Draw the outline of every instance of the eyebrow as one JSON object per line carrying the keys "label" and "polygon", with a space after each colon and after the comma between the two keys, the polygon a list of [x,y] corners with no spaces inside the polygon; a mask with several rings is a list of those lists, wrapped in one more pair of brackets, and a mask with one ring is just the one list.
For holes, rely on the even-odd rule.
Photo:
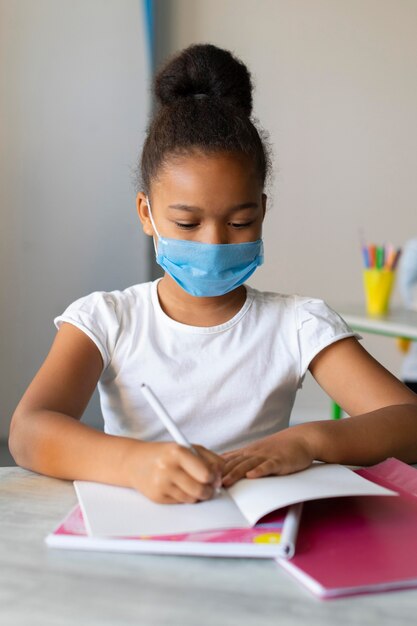
{"label": "eyebrow", "polygon": [[[179,204],[169,205],[168,208],[171,209],[184,211],[191,212],[202,212],[202,208],[196,206],[181,204]],[[246,202],[235,206],[231,208],[229,212],[234,212],[245,209],[254,209],[259,207],[258,203],[254,202]]]}

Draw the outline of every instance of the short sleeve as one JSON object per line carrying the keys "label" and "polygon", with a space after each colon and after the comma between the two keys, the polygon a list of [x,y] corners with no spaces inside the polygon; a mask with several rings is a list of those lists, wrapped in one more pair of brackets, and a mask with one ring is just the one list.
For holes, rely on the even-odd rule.
{"label": "short sleeve", "polygon": [[300,353],[300,378],[303,379],[310,364],[314,357],[323,349],[341,339],[349,337],[356,337],[358,340],[363,338],[351,329],[341,316],[332,309],[322,300],[318,299],[304,298],[295,295],[296,317],[299,349]]}
{"label": "short sleeve", "polygon": [[117,305],[111,294],[106,292],[95,292],[77,300],[68,306],[65,311],[54,319],[55,326],[59,329],[62,323],[66,322],[75,326],[85,333],[96,345],[103,359],[104,369],[109,365],[113,353],[120,327],[120,323],[117,312]]}

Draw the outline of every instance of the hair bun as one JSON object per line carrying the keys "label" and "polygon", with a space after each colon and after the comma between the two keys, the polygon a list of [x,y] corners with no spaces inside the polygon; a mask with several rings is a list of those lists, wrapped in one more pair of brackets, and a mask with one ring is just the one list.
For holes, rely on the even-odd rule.
{"label": "hair bun", "polygon": [[188,47],[170,59],[158,73],[155,79],[155,94],[161,105],[169,105],[182,98],[196,97],[196,100],[206,100],[203,96],[221,98],[242,109],[249,118],[252,111],[252,86],[250,74],[245,64],[235,57],[228,51],[217,47],[211,44],[196,44]]}

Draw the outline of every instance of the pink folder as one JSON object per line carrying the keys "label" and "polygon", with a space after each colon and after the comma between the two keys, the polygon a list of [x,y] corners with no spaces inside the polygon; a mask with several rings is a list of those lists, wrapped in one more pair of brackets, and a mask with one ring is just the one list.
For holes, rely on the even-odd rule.
{"label": "pink folder", "polygon": [[375,466],[357,471],[363,477],[399,493],[399,497],[373,496],[339,498],[305,502],[303,515],[298,537],[296,554],[291,561],[279,560],[280,564],[312,592],[322,598],[332,598],[340,596],[413,587],[417,587],[417,470],[395,459],[389,459]]}

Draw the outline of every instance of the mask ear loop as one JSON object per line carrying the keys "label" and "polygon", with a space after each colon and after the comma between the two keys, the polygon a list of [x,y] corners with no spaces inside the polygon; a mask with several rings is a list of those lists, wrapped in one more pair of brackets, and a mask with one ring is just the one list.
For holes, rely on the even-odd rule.
{"label": "mask ear loop", "polygon": [[[155,224],[152,213],[151,206],[148,196],[146,196],[146,199],[149,211],[149,216],[154,230],[157,236],[158,240],[161,238]],[[155,242],[155,238],[153,236],[153,242],[155,253],[157,256],[158,252],[157,246]]]}

